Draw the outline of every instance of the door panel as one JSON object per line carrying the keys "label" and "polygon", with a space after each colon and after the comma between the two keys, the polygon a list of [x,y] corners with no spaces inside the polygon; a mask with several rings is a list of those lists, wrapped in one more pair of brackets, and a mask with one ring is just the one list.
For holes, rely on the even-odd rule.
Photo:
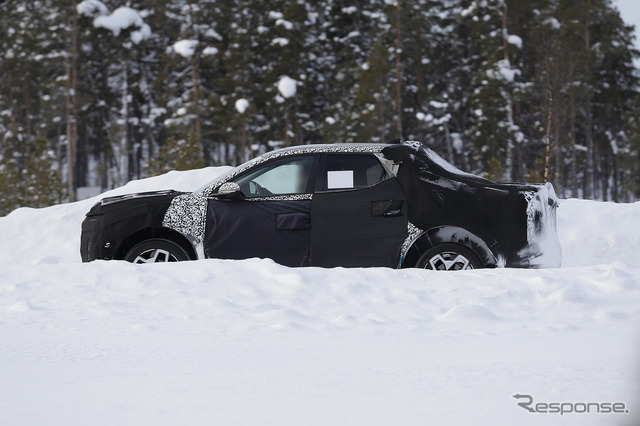
{"label": "door panel", "polygon": [[253,201],[239,200],[220,200],[212,199],[208,201],[204,246],[206,258],[235,259],[243,259],[255,257],[270,258],[284,266],[302,266],[308,263],[309,254],[310,200],[278,201],[260,200]]}
{"label": "door panel", "polygon": [[349,190],[316,192],[312,198],[311,208],[310,261],[313,266],[332,267],[336,266],[353,267],[378,266],[397,267],[400,248],[407,235],[407,207],[402,189],[396,178],[392,176],[374,185]]}

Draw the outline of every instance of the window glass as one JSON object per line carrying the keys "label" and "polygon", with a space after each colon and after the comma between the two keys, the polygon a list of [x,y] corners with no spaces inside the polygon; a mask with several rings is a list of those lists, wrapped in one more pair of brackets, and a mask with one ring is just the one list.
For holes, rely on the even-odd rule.
{"label": "window glass", "polygon": [[240,187],[243,194],[248,198],[284,195],[301,194],[305,193],[308,185],[313,161],[313,155],[304,155],[275,160],[259,166],[254,170],[237,178],[235,181]]}
{"label": "window glass", "polygon": [[318,185],[319,190],[329,190],[350,189],[368,186],[378,183],[386,178],[387,174],[384,168],[375,156],[368,154],[327,154],[323,171],[320,173]]}

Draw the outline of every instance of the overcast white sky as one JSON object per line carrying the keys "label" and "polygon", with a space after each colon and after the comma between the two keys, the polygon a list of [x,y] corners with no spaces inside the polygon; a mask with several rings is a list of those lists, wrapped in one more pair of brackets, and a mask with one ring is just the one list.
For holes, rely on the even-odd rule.
{"label": "overcast white sky", "polygon": [[[617,6],[621,13],[623,20],[627,23],[635,25],[635,30],[636,38],[635,43],[637,48],[640,49],[640,0],[615,0],[614,2]],[[640,67],[640,60],[636,60],[636,65]]]}

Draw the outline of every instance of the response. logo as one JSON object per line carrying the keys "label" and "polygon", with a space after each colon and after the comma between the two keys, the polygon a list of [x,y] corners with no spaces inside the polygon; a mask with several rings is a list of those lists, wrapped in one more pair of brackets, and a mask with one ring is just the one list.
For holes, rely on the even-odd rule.
{"label": "response. logo", "polygon": [[573,414],[628,414],[629,411],[624,402],[535,402],[531,395],[518,393],[512,396],[518,400],[517,405],[531,413],[550,414],[558,414],[563,415],[572,413]]}

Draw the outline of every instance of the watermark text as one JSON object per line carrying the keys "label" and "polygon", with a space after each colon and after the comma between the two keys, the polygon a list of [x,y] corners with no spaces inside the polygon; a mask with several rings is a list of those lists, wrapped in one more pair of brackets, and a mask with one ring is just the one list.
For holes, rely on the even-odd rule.
{"label": "watermark text", "polygon": [[517,405],[526,410],[532,413],[565,415],[566,414],[628,414],[629,410],[624,402],[535,402],[531,395],[518,393],[512,396],[518,400]]}

